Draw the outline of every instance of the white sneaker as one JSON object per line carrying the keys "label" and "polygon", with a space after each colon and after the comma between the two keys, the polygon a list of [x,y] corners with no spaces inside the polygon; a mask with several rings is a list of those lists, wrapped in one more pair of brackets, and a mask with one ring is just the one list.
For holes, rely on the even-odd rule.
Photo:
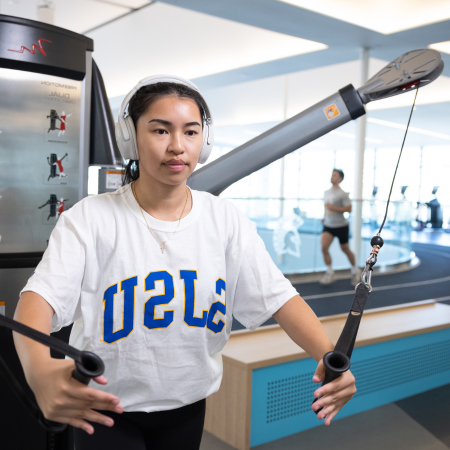
{"label": "white sneaker", "polygon": [[329,284],[335,281],[335,276],[334,272],[328,272],[328,270],[320,280],[320,283],[324,285],[327,284]]}
{"label": "white sneaker", "polygon": [[361,280],[361,273],[363,273],[359,270],[358,270],[354,273],[352,274],[350,283],[352,286],[356,286]]}

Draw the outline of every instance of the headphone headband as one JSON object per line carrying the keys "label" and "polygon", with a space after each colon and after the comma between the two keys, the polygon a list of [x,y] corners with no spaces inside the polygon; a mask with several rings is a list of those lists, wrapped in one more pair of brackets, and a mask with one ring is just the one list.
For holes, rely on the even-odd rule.
{"label": "headphone headband", "polygon": [[171,75],[163,74],[161,75],[155,75],[147,77],[139,81],[139,82],[125,97],[121,105],[118,116],[118,120],[121,124],[124,132],[124,139],[129,141],[130,137],[128,134],[128,131],[125,126],[124,119],[125,110],[134,94],[142,87],[149,85],[155,84],[161,82],[167,82],[185,85],[186,86],[196,91],[200,94],[198,87],[190,81],[183,78]]}

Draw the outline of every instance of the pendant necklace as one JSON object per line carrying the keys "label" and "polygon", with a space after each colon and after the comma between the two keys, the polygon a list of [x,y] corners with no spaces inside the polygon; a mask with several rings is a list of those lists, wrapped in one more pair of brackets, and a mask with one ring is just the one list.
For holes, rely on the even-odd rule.
{"label": "pendant necklace", "polygon": [[153,236],[157,241],[160,245],[160,247],[162,254],[164,253],[165,245],[165,243],[169,241],[173,236],[176,232],[179,226],[188,201],[188,197],[187,186],[186,189],[186,201],[182,212],[178,221],[178,224],[175,230],[170,237],[166,241],[162,241],[157,237],[149,226],[147,221],[143,213],[142,207],[141,206],[138,200],[135,190],[135,185],[134,187],[135,182],[133,182],[131,188],[132,186],[132,191],[138,205],[141,211],[141,213],[146,223],[148,228]]}

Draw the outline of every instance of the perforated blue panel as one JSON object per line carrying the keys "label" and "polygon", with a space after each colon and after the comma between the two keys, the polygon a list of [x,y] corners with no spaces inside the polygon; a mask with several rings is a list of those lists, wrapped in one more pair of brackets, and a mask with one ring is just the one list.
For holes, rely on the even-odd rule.
{"label": "perforated blue panel", "polygon": [[[337,418],[341,418],[413,395],[445,384],[450,383],[450,329],[438,331],[354,349],[351,371],[355,376],[358,391],[354,397],[340,412]],[[315,361],[310,358],[255,370],[252,378],[251,447],[322,424],[311,410],[312,394],[318,386],[311,381],[317,365]]]}

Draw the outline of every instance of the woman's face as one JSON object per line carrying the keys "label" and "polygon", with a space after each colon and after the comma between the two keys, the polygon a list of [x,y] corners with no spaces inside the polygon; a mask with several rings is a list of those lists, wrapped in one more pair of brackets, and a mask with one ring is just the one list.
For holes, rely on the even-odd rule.
{"label": "woman's face", "polygon": [[199,109],[195,101],[189,98],[170,96],[165,96],[153,102],[145,113],[138,119],[136,128],[139,157],[140,176],[147,174],[165,184],[178,185],[184,182],[193,171],[198,161],[202,146],[203,137],[202,130],[202,121]]}

